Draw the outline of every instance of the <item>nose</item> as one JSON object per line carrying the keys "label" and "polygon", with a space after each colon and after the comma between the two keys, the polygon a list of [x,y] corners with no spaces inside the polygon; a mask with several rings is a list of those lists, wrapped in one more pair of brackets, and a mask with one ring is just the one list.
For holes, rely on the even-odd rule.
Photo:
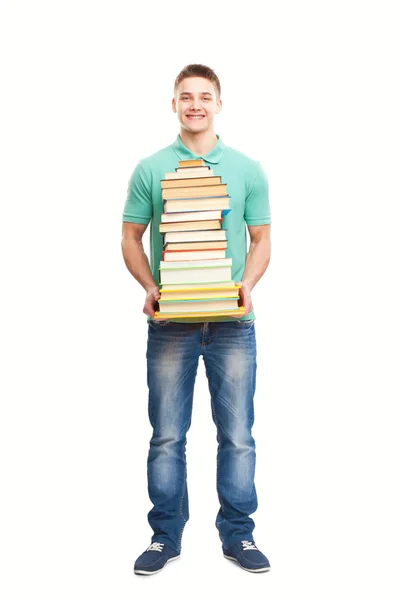
{"label": "nose", "polygon": [[198,98],[194,97],[191,108],[196,110],[200,109],[200,100]]}

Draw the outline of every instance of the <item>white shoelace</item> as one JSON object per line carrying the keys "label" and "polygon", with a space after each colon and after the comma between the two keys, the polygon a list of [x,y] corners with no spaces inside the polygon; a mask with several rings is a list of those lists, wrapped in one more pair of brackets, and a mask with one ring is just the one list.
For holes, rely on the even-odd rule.
{"label": "white shoelace", "polygon": [[150,545],[147,549],[147,551],[152,551],[150,550],[162,552],[164,544],[155,542],[155,543],[150,544]]}
{"label": "white shoelace", "polygon": [[242,550],[258,550],[258,549],[253,541],[242,541]]}

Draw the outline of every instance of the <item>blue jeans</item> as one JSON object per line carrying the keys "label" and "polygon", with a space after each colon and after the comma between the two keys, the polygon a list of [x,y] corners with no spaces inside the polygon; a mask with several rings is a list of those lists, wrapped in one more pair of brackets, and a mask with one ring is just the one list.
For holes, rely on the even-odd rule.
{"label": "blue jeans", "polygon": [[255,442],[251,432],[254,419],[253,401],[256,378],[256,349],[255,326],[253,321],[240,321],[197,323],[178,323],[171,321],[149,321],[147,349],[147,379],[149,391],[148,413],[153,430],[147,462],[148,490],[153,507],[148,514],[148,520],[153,531],[152,542],[162,542],[179,552],[184,528],[189,517],[188,494],[186,476],[186,435],[191,423],[193,395],[199,357],[203,356],[211,399],[212,417],[217,429],[217,491],[220,505],[215,524],[225,549],[242,540],[253,540],[252,534],[255,524],[249,515],[257,509],[257,499],[254,481],[255,467]]}

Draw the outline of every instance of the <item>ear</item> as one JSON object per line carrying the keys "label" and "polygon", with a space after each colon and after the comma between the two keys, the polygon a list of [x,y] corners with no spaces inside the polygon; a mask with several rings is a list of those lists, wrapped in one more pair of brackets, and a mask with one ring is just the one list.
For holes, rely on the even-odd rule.
{"label": "ear", "polygon": [[172,108],[173,112],[177,112],[176,109],[176,102],[174,97],[172,100]]}
{"label": "ear", "polygon": [[222,100],[220,99],[217,103],[217,108],[216,113],[218,114],[222,109]]}

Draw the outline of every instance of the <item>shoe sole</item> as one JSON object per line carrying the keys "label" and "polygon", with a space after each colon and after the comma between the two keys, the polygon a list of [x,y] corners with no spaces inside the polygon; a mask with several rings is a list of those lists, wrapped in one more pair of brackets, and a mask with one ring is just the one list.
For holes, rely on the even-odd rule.
{"label": "shoe sole", "polygon": [[155,571],[139,570],[135,570],[134,568],[134,572],[135,574],[148,575],[152,575],[158,573],[164,568],[167,563],[171,562],[180,558],[180,555],[179,555],[175,557],[172,557],[166,561],[162,568]]}
{"label": "shoe sole", "polygon": [[226,559],[231,560],[238,563],[241,568],[247,571],[252,572],[264,572],[269,571],[271,567],[264,567],[257,569],[250,569],[245,567],[241,565],[239,561],[233,557],[228,556],[224,554],[223,555]]}

